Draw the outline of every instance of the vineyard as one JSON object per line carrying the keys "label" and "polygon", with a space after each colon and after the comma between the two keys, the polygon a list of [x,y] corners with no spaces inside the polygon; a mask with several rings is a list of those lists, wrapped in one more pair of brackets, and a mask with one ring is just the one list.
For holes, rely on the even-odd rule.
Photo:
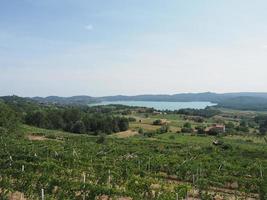
{"label": "vineyard", "polygon": [[212,143],[214,136],[195,136],[172,133],[166,133],[150,138],[139,135],[127,138],[118,138],[110,136],[102,140],[99,136],[78,135],[57,131],[50,131],[23,125],[19,135],[3,134],[0,139],[0,193],[1,199],[10,199],[11,194],[18,194],[19,199],[114,199],[128,200],[133,199],[139,200],[144,199],[166,200],[178,199],[266,199],[267,149],[266,144],[251,142],[233,138],[222,139],[226,145],[216,147]]}

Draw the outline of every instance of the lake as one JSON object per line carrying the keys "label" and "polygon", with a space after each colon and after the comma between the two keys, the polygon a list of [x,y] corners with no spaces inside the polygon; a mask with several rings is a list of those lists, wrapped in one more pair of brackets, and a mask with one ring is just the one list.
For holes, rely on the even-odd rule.
{"label": "lake", "polygon": [[199,109],[203,109],[207,107],[208,106],[212,106],[216,105],[216,104],[209,102],[165,102],[147,101],[104,101],[102,102],[88,105],[90,106],[105,105],[118,104],[130,106],[146,107],[153,108],[159,110],[177,110],[186,108]]}

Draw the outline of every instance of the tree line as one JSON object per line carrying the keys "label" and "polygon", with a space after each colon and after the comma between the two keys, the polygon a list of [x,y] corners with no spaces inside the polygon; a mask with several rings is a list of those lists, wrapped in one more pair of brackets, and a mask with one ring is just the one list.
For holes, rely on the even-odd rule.
{"label": "tree line", "polygon": [[174,111],[170,111],[170,113],[176,114],[187,115],[194,116],[198,116],[208,118],[213,117],[213,116],[221,114],[221,111],[219,110],[207,107],[208,108],[202,109],[192,109],[190,108],[182,109]]}
{"label": "tree line", "polygon": [[[113,111],[115,110],[119,110],[115,107],[111,108],[102,107],[98,107],[78,106],[70,106],[48,105],[44,105],[18,97],[13,96],[6,98],[0,98],[0,132],[14,132],[19,124],[22,123],[42,128],[51,129],[62,130],[70,132],[77,133],[97,134],[101,133],[110,134],[116,132],[124,131],[128,129],[129,125],[129,119],[123,116],[118,112]],[[122,109],[121,107],[118,109]]]}
{"label": "tree line", "polygon": [[109,134],[116,132],[124,131],[128,129],[129,125],[129,119],[125,117],[115,116],[111,114],[101,113],[95,113],[89,112],[80,108],[72,107],[68,108],[40,110],[31,112],[26,115],[25,119],[25,123],[31,125],[43,128],[51,129],[55,129],[62,130],[75,133],[80,133],[97,134],[103,132]]}

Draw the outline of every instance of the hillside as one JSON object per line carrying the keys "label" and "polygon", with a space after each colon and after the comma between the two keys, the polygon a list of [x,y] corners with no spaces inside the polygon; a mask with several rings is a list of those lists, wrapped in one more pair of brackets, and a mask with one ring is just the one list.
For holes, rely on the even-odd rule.
{"label": "hillside", "polygon": [[86,104],[99,102],[99,100],[97,98],[84,95],[80,96],[65,97],[53,96],[49,96],[44,98],[40,97],[33,97],[32,99],[41,103],[45,103],[60,104],[65,105],[69,104],[82,105],[86,105]]}
{"label": "hillside", "polygon": [[259,97],[245,96],[241,96],[239,97],[238,97],[226,99],[218,103],[217,107],[227,108],[239,110],[249,110],[262,111],[266,111],[267,109],[267,99],[265,98]]}

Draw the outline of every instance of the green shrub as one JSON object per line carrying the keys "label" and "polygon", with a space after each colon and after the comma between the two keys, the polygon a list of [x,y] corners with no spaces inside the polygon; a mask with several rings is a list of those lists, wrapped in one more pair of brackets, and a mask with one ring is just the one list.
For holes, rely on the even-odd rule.
{"label": "green shrub", "polygon": [[8,133],[8,130],[6,128],[2,127],[0,127],[0,135],[3,135]]}
{"label": "green shrub", "polygon": [[143,128],[139,128],[138,131],[139,134],[144,134],[144,129]]}
{"label": "green shrub", "polygon": [[105,143],[106,139],[106,135],[104,134],[100,134],[100,135],[97,140],[96,143],[101,144]]}

